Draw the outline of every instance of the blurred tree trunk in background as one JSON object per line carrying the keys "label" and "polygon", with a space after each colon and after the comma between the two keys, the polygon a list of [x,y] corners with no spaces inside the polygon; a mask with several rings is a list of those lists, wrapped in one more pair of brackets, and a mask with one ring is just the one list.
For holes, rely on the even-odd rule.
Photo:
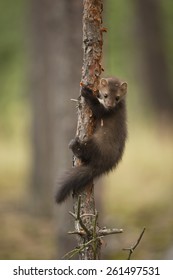
{"label": "blurred tree trunk in background", "polygon": [[157,0],[148,0],[144,1],[134,0],[136,12],[137,38],[142,54],[143,63],[144,69],[143,77],[144,88],[151,101],[154,108],[158,116],[162,117],[166,116],[171,117],[173,116],[173,100],[171,79],[168,64],[169,66],[169,61],[167,55],[167,51],[165,41],[163,19],[162,11],[161,2]]}
{"label": "blurred tree trunk in background", "polygon": [[[79,86],[81,73],[82,59],[82,1],[70,0],[30,0],[30,27],[31,81],[32,106],[33,122],[33,161],[30,208],[34,214],[40,214],[44,216],[53,214],[54,204],[54,191],[55,183],[59,175],[72,164],[72,155],[68,148],[68,144],[71,138],[74,137],[76,130],[76,113],[75,104],[70,101],[70,98],[76,98],[79,94]],[[72,237],[67,238],[67,232],[70,228],[70,217],[67,218],[67,204],[55,208],[58,213],[58,224],[59,232],[58,241],[60,254],[63,255],[68,249],[68,239],[71,244]]]}

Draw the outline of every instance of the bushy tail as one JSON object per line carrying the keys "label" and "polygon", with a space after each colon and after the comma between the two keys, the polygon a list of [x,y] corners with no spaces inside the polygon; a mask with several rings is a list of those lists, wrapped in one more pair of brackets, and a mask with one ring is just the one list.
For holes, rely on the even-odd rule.
{"label": "bushy tail", "polygon": [[73,191],[77,193],[78,192],[82,190],[85,186],[91,182],[94,176],[93,177],[93,172],[91,169],[91,167],[87,166],[83,165],[85,166],[80,166],[72,168],[66,172],[64,176],[58,185],[59,185],[59,189],[56,195],[56,202],[59,203],[63,202],[70,194]]}

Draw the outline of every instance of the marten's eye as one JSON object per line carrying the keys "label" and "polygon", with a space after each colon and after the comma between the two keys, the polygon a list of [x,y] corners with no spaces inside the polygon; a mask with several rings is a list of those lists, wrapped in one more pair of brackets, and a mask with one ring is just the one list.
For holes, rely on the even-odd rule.
{"label": "marten's eye", "polygon": [[104,95],[104,98],[107,98],[108,96],[108,94],[106,92]]}
{"label": "marten's eye", "polygon": [[120,96],[116,96],[115,99],[117,102],[120,100]]}

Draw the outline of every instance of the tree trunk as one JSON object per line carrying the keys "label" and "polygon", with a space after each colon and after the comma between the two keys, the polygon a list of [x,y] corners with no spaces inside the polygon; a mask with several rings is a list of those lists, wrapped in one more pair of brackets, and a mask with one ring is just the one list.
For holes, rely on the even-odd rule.
{"label": "tree trunk", "polygon": [[[87,85],[95,91],[98,87],[100,75],[102,70],[101,66],[102,50],[103,41],[102,38],[102,0],[84,0],[83,25],[83,60],[82,77],[81,84]],[[80,208],[80,215],[87,214],[82,220],[88,230],[93,229],[93,218],[96,214],[93,183],[92,183],[81,193]],[[93,123],[92,113],[82,98],[81,98],[79,102],[78,118],[77,135],[81,140],[86,139],[93,133],[94,121]],[[91,241],[92,236],[87,235],[83,236],[78,235],[78,247],[84,246],[85,248],[79,252],[79,258],[83,260],[86,259],[99,259],[100,255],[100,242],[95,242],[95,251],[93,248],[93,243],[85,247],[85,243],[86,244]],[[74,194],[74,212],[76,213],[76,217],[79,209],[79,199],[78,195]],[[79,160],[75,159],[75,166],[80,164]],[[78,222],[76,219],[75,227],[77,232],[78,228]]]}
{"label": "tree trunk", "polygon": [[[32,114],[33,152],[32,181],[30,191],[30,208],[34,215],[52,215],[54,208],[54,188],[56,180],[63,171],[70,166],[72,155],[68,149],[68,143],[74,136],[76,113],[75,104],[69,100],[78,96],[80,79],[80,72],[82,60],[82,32],[81,28],[82,14],[82,2],[74,0],[30,0],[30,46],[29,50],[30,56],[30,74],[31,78],[30,85],[30,89],[32,100]],[[69,222],[64,223],[64,221],[70,221],[69,216],[64,209],[68,205],[58,208],[58,234],[57,238],[58,242],[58,255],[62,257],[69,249],[73,247],[71,236],[67,237],[66,233],[71,227]]]}
{"label": "tree trunk", "polygon": [[144,87],[148,96],[152,102],[153,107],[157,113],[157,116],[161,117],[164,116],[173,116],[173,101],[171,81],[166,54],[166,50],[164,33],[162,21],[161,5],[160,1],[154,0],[148,0],[144,1],[134,0],[136,12],[137,20],[137,41],[139,42],[143,60],[142,61],[144,67],[144,71],[143,76]]}

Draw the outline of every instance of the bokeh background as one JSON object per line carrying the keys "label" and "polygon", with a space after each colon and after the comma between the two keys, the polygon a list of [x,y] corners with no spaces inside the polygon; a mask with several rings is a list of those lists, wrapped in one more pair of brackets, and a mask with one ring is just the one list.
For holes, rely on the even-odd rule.
{"label": "bokeh background", "polygon": [[[51,259],[60,258],[75,246],[75,238],[67,235],[67,231],[73,229],[73,222],[67,212],[72,209],[69,201],[62,206],[55,206],[53,198],[55,182],[64,169],[71,165],[72,155],[68,149],[68,143],[75,134],[77,117],[75,105],[69,99],[78,97],[82,63],[82,1],[69,0],[0,0],[0,7],[0,259]],[[139,245],[133,255],[133,259],[173,259],[173,115],[173,35],[172,31],[173,21],[173,4],[171,0],[148,0],[144,1],[132,0],[104,0],[104,26],[109,30],[104,36],[104,50],[103,65],[106,75],[117,75],[128,82],[128,119],[129,135],[123,160],[115,172],[97,184],[96,188],[97,205],[100,215],[100,226],[124,228],[124,234],[106,237],[103,246],[103,259],[127,259],[127,253],[123,249],[135,243],[144,227],[146,231]]]}

